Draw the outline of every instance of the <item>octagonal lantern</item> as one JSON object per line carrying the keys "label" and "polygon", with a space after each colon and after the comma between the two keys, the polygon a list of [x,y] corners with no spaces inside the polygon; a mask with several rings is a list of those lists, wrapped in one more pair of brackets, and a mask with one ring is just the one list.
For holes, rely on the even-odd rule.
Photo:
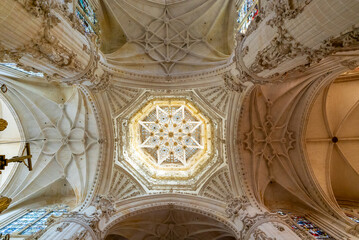
{"label": "octagonal lantern", "polygon": [[118,134],[121,140],[118,144],[118,164],[126,170],[141,183],[149,189],[161,190],[166,189],[180,189],[193,190],[202,182],[207,178],[205,173],[214,171],[215,167],[221,165],[222,159],[218,157],[218,152],[215,148],[215,137],[218,133],[216,126],[221,125],[221,120],[215,115],[211,116],[213,112],[198,104],[197,97],[185,95],[179,96],[167,96],[157,97],[148,95],[147,97],[138,99],[126,113],[117,118]]}

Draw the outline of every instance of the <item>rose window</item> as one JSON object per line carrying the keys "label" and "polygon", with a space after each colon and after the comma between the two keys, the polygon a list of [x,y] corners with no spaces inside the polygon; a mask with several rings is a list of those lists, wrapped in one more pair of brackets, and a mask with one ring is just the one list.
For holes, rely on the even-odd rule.
{"label": "rose window", "polygon": [[141,132],[141,142],[140,147],[147,151],[159,165],[168,163],[171,164],[175,164],[186,165],[188,160],[200,149],[203,149],[203,145],[201,145],[201,128],[202,122],[196,118],[186,106],[183,105],[179,106],[157,106],[141,121],[139,121]]}

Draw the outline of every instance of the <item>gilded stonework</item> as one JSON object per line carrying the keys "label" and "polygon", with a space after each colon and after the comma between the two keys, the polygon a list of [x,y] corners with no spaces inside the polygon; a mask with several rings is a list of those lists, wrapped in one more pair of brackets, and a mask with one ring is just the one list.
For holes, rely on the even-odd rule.
{"label": "gilded stonework", "polygon": [[132,144],[137,156],[147,165],[152,168],[160,170],[155,174],[160,178],[185,178],[189,175],[184,173],[199,167],[204,159],[208,158],[207,150],[211,151],[211,125],[209,119],[200,112],[194,104],[185,99],[179,99],[172,98],[168,99],[155,99],[149,102],[130,119],[130,137]]}

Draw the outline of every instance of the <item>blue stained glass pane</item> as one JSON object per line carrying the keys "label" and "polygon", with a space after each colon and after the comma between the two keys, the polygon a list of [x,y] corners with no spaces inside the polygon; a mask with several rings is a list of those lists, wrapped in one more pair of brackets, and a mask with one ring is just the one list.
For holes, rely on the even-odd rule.
{"label": "blue stained glass pane", "polygon": [[46,215],[39,220],[37,221],[20,234],[21,235],[32,235],[32,234],[37,232],[45,228],[46,228],[46,224],[48,217],[52,214],[50,213]]}
{"label": "blue stained glass pane", "polygon": [[18,232],[25,228],[28,225],[32,223],[46,213],[46,211],[44,210],[36,210],[30,212],[15,220],[6,226],[0,229],[0,233],[6,234],[10,233],[9,234],[16,232]]}
{"label": "blue stained glass pane", "polygon": [[87,0],[78,0],[78,4],[82,9],[91,22],[91,23],[95,25],[97,22],[96,16],[92,8]]}
{"label": "blue stained glass pane", "polygon": [[85,32],[90,33],[94,32],[94,31],[91,26],[86,20],[82,14],[77,10],[76,9],[76,14],[81,21],[84,28],[85,28]]}
{"label": "blue stained glass pane", "polygon": [[244,0],[243,4],[242,4],[241,8],[238,13],[238,17],[237,22],[240,23],[241,27],[239,31],[242,33],[245,33],[249,26],[251,21],[258,15],[259,7],[257,1],[258,0]]}
{"label": "blue stained glass pane", "polygon": [[330,236],[314,224],[304,217],[296,216],[292,215],[291,218],[300,226],[312,235],[317,239],[332,239]]}
{"label": "blue stained glass pane", "polygon": [[[330,235],[326,233],[321,229],[304,217],[298,216],[297,216],[290,214],[290,216],[293,220],[295,222],[301,227],[309,233],[316,239],[335,239],[330,236]],[[281,211],[278,211],[277,213],[282,216],[288,215],[287,214]],[[294,225],[292,225],[293,230],[294,229],[299,229]]]}
{"label": "blue stained glass pane", "polygon": [[44,74],[39,72],[37,73],[31,71],[27,71],[19,67],[18,67],[16,63],[0,63],[0,65],[5,66],[12,69],[22,72],[29,75],[40,77],[44,77]]}
{"label": "blue stained glass pane", "polygon": [[357,223],[359,223],[359,218],[351,215],[349,214],[347,214],[348,218],[349,218],[353,221]]}
{"label": "blue stained glass pane", "polygon": [[41,218],[41,219],[37,221],[24,231],[19,235],[31,235],[47,227],[46,223],[48,218],[52,215],[57,216],[57,217],[62,215],[63,213],[67,212],[67,209],[60,209],[62,210],[57,210],[50,213]]}
{"label": "blue stained glass pane", "polygon": [[52,212],[52,216],[53,215],[57,217],[60,216],[68,211],[65,209],[61,209],[63,210],[59,210]]}

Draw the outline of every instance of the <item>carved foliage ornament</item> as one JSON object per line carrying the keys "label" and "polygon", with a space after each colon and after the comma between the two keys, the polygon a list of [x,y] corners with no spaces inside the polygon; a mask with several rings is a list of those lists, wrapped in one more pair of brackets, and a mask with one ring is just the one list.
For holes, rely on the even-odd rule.
{"label": "carved foliage ornament", "polygon": [[102,217],[105,217],[106,221],[108,221],[110,217],[114,214],[115,210],[114,201],[113,197],[109,196],[109,197],[101,195],[100,195],[98,196],[97,196],[94,203],[98,211],[98,215]]}
{"label": "carved foliage ornament", "polygon": [[266,9],[257,17],[258,21],[252,21],[252,23],[256,25],[260,21],[270,12],[274,12],[274,17],[268,20],[267,24],[277,29],[277,36],[272,39],[267,47],[257,53],[255,60],[248,69],[245,65],[242,59],[248,50],[248,47],[242,49],[242,46],[247,36],[248,36],[255,30],[249,26],[250,31],[247,31],[246,35],[238,34],[237,40],[239,51],[237,51],[238,68],[243,70],[250,76],[255,79],[259,79],[263,82],[270,81],[277,81],[284,77],[287,73],[281,74],[277,73],[265,78],[255,75],[263,71],[274,69],[284,62],[295,58],[299,56],[305,56],[307,61],[305,64],[296,67],[290,70],[290,72],[301,71],[311,66],[312,63],[316,63],[328,56],[337,52],[357,50],[359,49],[359,28],[354,29],[337,37],[332,37],[324,41],[319,48],[313,49],[306,47],[301,43],[295,40],[284,27],[284,21],[290,19],[294,18],[303,11],[305,7],[312,1],[310,0],[304,1],[301,5],[294,9],[291,9],[285,0],[277,0],[268,3]]}
{"label": "carved foliage ornament", "polygon": [[262,230],[258,229],[256,229],[253,234],[254,239],[257,240],[276,240],[276,238],[272,238],[267,236]]}
{"label": "carved foliage ornament", "polygon": [[225,211],[228,218],[231,218],[232,222],[238,216],[241,210],[245,211],[247,206],[251,204],[249,202],[247,198],[248,197],[235,197],[231,199],[230,199],[227,205],[227,207]]}
{"label": "carved foliage ornament", "polygon": [[74,70],[78,70],[83,68],[82,64],[76,59],[76,54],[72,51],[60,43],[59,40],[50,33],[51,29],[61,22],[54,12],[53,10],[59,9],[63,11],[67,11],[67,4],[70,0],[66,0],[64,4],[59,4],[57,1],[51,0],[40,1],[36,0],[16,0],[21,3],[22,3],[25,9],[36,17],[42,17],[43,21],[43,28],[41,31],[30,43],[15,49],[5,49],[0,43],[0,61],[5,62],[14,62],[20,64],[20,58],[27,54],[35,58],[44,58],[48,60],[52,63],[61,68],[65,67]]}

